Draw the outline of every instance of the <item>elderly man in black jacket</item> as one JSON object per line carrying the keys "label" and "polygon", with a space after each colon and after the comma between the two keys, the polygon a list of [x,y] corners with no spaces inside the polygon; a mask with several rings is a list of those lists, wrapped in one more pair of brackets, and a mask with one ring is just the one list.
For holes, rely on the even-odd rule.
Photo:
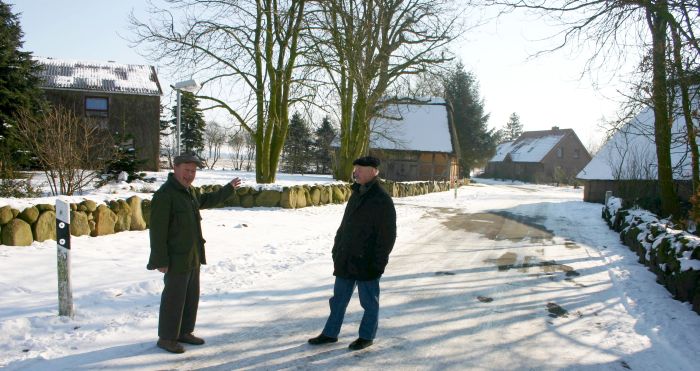
{"label": "elderly man in black jacket", "polygon": [[332,252],[335,281],[333,295],[329,301],[331,313],[322,332],[319,336],[309,339],[309,344],[316,345],[336,342],[343,320],[346,309],[355,287],[357,285],[361,305],[364,311],[359,330],[359,337],[348,346],[352,350],[359,350],[372,345],[378,326],[379,296],[379,280],[385,269],[396,238],[396,214],[392,199],[377,182],[378,168],[380,161],[376,158],[368,156],[356,159],[353,163],[353,175],[355,182],[352,187],[353,192],[347,204],[343,218],[336,235]]}

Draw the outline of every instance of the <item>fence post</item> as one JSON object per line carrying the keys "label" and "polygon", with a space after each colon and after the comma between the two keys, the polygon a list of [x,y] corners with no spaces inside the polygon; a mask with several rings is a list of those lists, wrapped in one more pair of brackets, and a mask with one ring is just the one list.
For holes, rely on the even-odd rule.
{"label": "fence post", "polygon": [[607,207],[609,199],[612,197],[612,191],[606,191],[605,196],[605,204]]}
{"label": "fence post", "polygon": [[59,309],[59,315],[64,316],[73,317],[74,313],[73,308],[70,274],[70,205],[65,201],[56,199],[57,255],[58,289]]}

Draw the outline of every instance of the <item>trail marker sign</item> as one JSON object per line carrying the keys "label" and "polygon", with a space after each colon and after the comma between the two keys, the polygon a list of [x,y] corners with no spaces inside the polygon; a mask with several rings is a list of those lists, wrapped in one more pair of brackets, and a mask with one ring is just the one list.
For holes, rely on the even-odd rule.
{"label": "trail marker sign", "polygon": [[57,257],[58,286],[59,308],[59,315],[64,316],[73,317],[74,313],[73,308],[70,274],[70,204],[65,201],[56,199]]}

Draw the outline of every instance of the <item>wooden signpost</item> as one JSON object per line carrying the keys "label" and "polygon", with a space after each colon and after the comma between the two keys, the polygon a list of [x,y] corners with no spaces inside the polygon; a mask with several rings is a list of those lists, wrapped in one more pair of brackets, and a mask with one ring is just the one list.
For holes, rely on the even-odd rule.
{"label": "wooden signpost", "polygon": [[70,203],[56,199],[57,255],[58,288],[59,306],[59,315],[64,316],[73,317],[74,313],[73,308],[71,283],[70,278]]}

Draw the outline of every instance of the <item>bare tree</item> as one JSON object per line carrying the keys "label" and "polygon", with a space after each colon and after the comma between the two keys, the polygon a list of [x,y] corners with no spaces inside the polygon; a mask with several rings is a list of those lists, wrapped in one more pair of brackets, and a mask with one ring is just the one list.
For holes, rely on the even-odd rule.
{"label": "bare tree", "polygon": [[103,129],[94,121],[84,117],[79,117],[73,112],[61,107],[48,109],[40,116],[34,115],[25,109],[17,115],[17,130],[18,138],[36,157],[47,177],[53,195],[71,195],[80,191],[97,177],[97,170],[103,169],[107,163],[116,153],[116,147],[110,134],[107,130]]}
{"label": "bare tree", "polygon": [[[297,100],[296,84],[300,81],[296,78],[299,38],[306,0],[166,0],[167,8],[151,8],[151,21],[147,23],[140,21],[132,14],[131,21],[136,35],[133,41],[137,44],[152,46],[145,55],[169,66],[188,66],[192,73],[201,76],[203,87],[230,86],[231,94],[223,92],[217,96],[200,94],[197,98],[211,102],[212,106],[203,109],[224,108],[240,126],[249,133],[256,143],[256,179],[258,183],[270,183],[274,181],[289,121],[288,110]],[[170,9],[180,11],[176,15]],[[224,98],[233,95],[231,99]]]}
{"label": "bare tree", "polygon": [[560,0],[496,0],[484,2],[490,4],[503,5],[510,9],[523,8],[539,11],[558,22],[562,26],[561,43],[548,51],[557,50],[567,45],[587,43],[593,46],[594,50],[587,67],[608,63],[611,57],[623,60],[633,54],[646,55],[645,51],[650,51],[648,60],[651,66],[651,104],[655,116],[654,135],[658,168],[658,179],[663,213],[677,218],[681,216],[673,181],[673,172],[670,153],[671,145],[672,107],[675,102],[668,95],[676,89],[669,81],[669,42],[671,30],[678,33],[678,45],[687,45],[687,49],[696,52],[700,50],[695,34],[698,26],[697,15],[700,5],[697,1],[670,1],[666,0],[612,1],[584,0],[580,1]]}
{"label": "bare tree", "polygon": [[250,171],[254,168],[253,165],[256,162],[253,160],[257,158],[256,151],[257,149],[256,142],[253,137],[249,132],[244,132],[245,146],[245,170]]}
{"label": "bare tree", "polygon": [[216,122],[211,120],[205,127],[204,138],[204,147],[205,155],[203,158],[204,166],[209,169],[213,169],[215,165],[221,157],[221,150],[226,141],[228,134],[228,130]]}
{"label": "bare tree", "polygon": [[445,49],[457,31],[459,13],[454,7],[454,2],[447,0],[329,0],[316,3],[319,11],[313,13],[312,23],[316,26],[312,34],[311,45],[315,50],[312,61],[326,72],[338,103],[340,131],[340,150],[334,175],[336,179],[349,180],[351,175],[352,160],[368,151],[371,118],[382,109],[382,100],[391,87],[403,77],[424,72],[432,65],[441,64],[451,59]]}
{"label": "bare tree", "polygon": [[245,140],[244,133],[240,130],[229,134],[227,139],[227,143],[231,151],[230,156],[236,170],[239,170],[243,168],[243,151],[245,144]]}

